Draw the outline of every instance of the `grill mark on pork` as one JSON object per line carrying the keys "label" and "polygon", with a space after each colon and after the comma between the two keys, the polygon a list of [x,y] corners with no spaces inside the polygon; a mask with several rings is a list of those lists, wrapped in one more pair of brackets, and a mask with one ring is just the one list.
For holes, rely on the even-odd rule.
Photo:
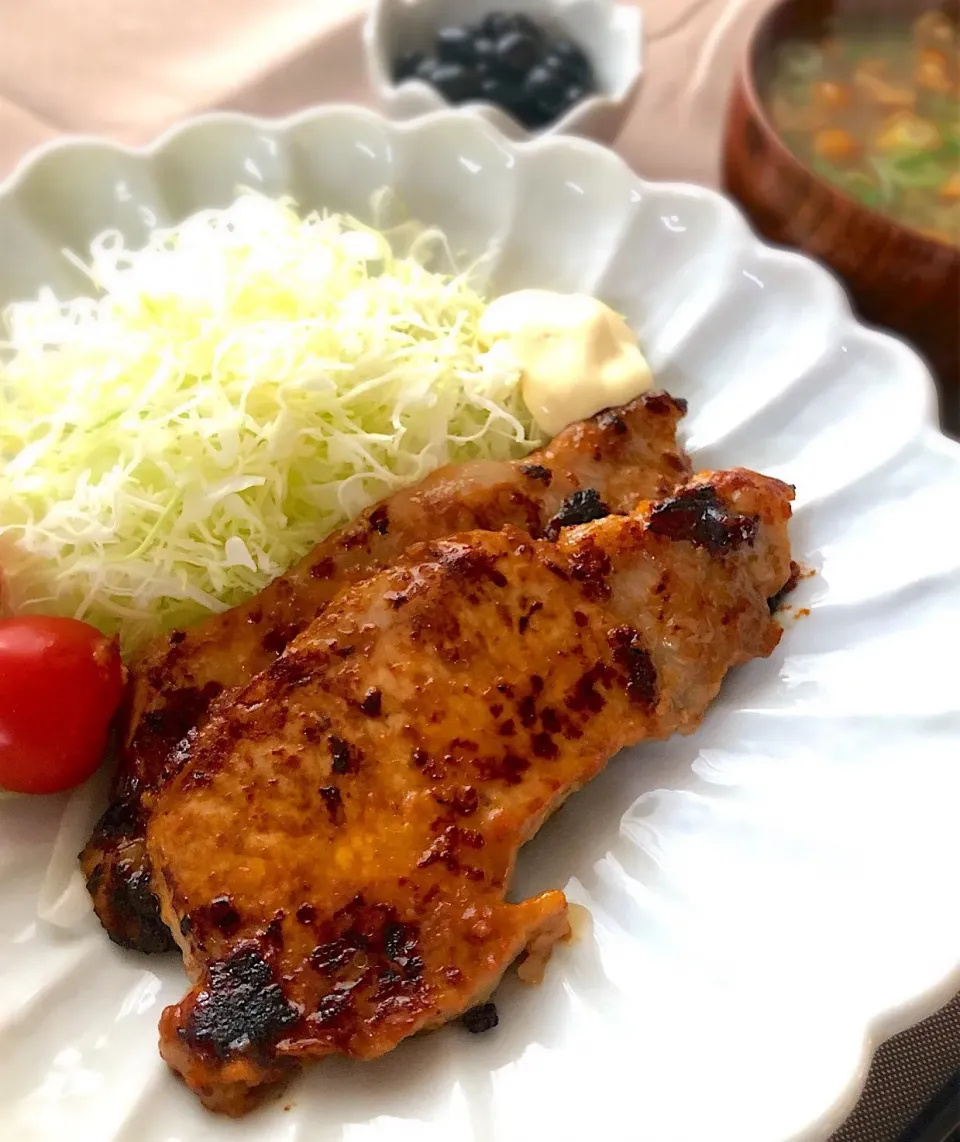
{"label": "grill mark on pork", "polygon": [[269,965],[255,948],[241,948],[229,957],[211,964],[183,1030],[183,1037],[193,1048],[203,1053],[209,1052],[222,1059],[237,1051],[258,1051],[276,1042],[282,1033],[300,1020],[302,1014],[286,998]]}
{"label": "grill mark on pork", "polygon": [[[464,535],[411,548],[398,564],[353,587],[197,734],[184,770],[164,792],[148,823],[148,851],[159,870],[164,916],[174,928],[182,915],[202,918],[183,942],[190,974],[199,983],[161,1017],[161,1053],[210,1109],[242,1114],[291,1066],[335,1053],[363,1059],[381,1056],[407,1037],[486,1003],[505,967],[525,954],[524,975],[540,971],[554,943],[568,932],[565,898],[556,890],[512,904],[505,899],[518,850],[566,796],[588,782],[619,747],[695,729],[732,666],[772,652],[783,632],[766,605],[789,578],[789,489],[778,481],[738,471],[704,474],[690,489],[710,487],[725,519],[756,521],[753,538],[719,546],[668,539],[650,526],[657,505],[643,504],[632,516],[609,516],[561,534],[558,542],[535,541],[518,530]],[[222,1056],[204,1038],[194,1044],[197,1002],[209,1003],[210,966],[252,950],[260,957],[258,985],[271,996],[271,1011],[215,1020]],[[339,822],[323,811],[332,736],[364,753],[363,763],[342,786],[349,810]],[[425,639],[438,614],[450,615],[472,652],[467,662],[449,658],[445,638]],[[228,936],[204,918],[212,897],[236,901],[241,926]],[[536,661],[517,623],[534,598],[541,603]],[[382,690],[389,716],[373,721],[358,706],[372,685]],[[602,566],[603,590],[584,599],[583,551],[588,567]],[[383,608],[383,594],[404,583],[410,599],[398,612]],[[297,663],[310,681],[291,691],[286,680]],[[357,654],[346,661],[329,652],[332,644],[356,645]],[[325,736],[311,742],[302,731],[305,723],[325,725]],[[211,774],[210,785],[191,787],[193,770]],[[279,703],[286,709],[282,725],[269,712]],[[512,737],[499,732],[508,719],[516,723]],[[566,571],[563,579],[550,572],[548,560]],[[249,1002],[241,987],[236,1008]]]}
{"label": "grill mark on pork", "polygon": [[688,541],[715,554],[736,550],[742,544],[751,544],[755,538],[758,521],[753,518],[731,512],[721,503],[714,488],[707,484],[684,491],[656,506],[651,514],[649,527],[654,533],[675,541]]}
{"label": "grill mark on pork", "polygon": [[586,488],[574,492],[565,498],[558,511],[547,524],[542,537],[551,541],[556,540],[563,528],[590,522],[610,514],[607,504],[603,502],[596,488]]}

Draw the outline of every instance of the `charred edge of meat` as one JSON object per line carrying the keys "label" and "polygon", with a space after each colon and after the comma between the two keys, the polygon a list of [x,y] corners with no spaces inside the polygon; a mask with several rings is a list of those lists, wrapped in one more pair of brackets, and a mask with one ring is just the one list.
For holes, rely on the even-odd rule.
{"label": "charred edge of meat", "polygon": [[344,818],[344,812],[341,792],[337,786],[324,786],[319,788],[319,793],[325,804],[330,822],[334,825],[342,825]]}
{"label": "charred edge of meat", "polygon": [[388,508],[384,505],[380,505],[373,509],[368,518],[369,526],[381,536],[388,534],[389,528],[389,517]]}
{"label": "charred edge of meat", "polygon": [[509,492],[508,498],[511,504],[525,517],[524,529],[530,536],[538,536],[542,530],[540,503],[515,488]]}
{"label": "charred edge of meat", "polygon": [[790,565],[790,575],[786,582],[781,589],[768,599],[768,606],[771,614],[776,613],[782,606],[786,598],[797,586],[801,569],[799,564],[792,561]]}
{"label": "charred edge of meat", "polygon": [[337,735],[330,735],[327,739],[331,757],[331,769],[334,774],[341,775],[357,771],[362,755],[360,750],[345,741]]}
{"label": "charred edge of meat", "polygon": [[[361,893],[336,913],[330,921],[323,922],[317,934],[319,941],[308,958],[311,967],[321,974],[333,976],[352,965],[356,952],[363,951],[366,964],[361,978],[376,980],[378,992],[382,999],[388,991],[394,995],[404,992],[411,999],[423,992],[422,978],[425,968],[420,945],[420,930],[418,924],[399,921],[392,905],[366,904]],[[346,1012],[347,1007],[324,1013],[323,1005],[334,1002],[352,1004],[349,992],[352,988],[341,993],[340,1000],[325,999],[316,1013],[307,1016],[311,1024],[323,1026]]]}
{"label": "charred edge of meat", "polygon": [[612,569],[610,558],[595,542],[591,536],[584,541],[570,554],[569,563],[571,576],[579,585],[584,597],[593,601],[604,601],[610,597],[611,591],[607,578]]}
{"label": "charred edge of meat", "polygon": [[559,535],[561,529],[597,520],[610,514],[609,508],[601,499],[598,491],[593,488],[585,488],[573,492],[564,499],[556,513],[547,524],[543,534],[546,540],[555,541]]}
{"label": "charred edge of meat", "polygon": [[550,486],[552,479],[552,471],[543,465],[535,464],[522,464],[519,469],[522,474],[528,478],[542,482],[546,488]]}
{"label": "charred edge of meat", "polygon": [[310,571],[311,577],[315,579],[326,579],[332,577],[336,570],[336,562],[330,557],[323,557],[311,566]]}
{"label": "charred edge of meat", "polygon": [[461,1022],[468,1031],[473,1034],[483,1033],[497,1027],[499,1023],[499,1016],[495,1003],[488,1002],[476,1006],[470,1009],[461,1016]]}
{"label": "charred edge of meat", "polygon": [[110,939],[119,946],[147,954],[156,954],[175,950],[175,941],[161,918],[159,902],[152,888],[152,874],[149,862],[144,858],[143,864],[138,867],[124,860],[114,862],[108,859],[98,864],[87,881],[87,887],[93,899],[97,914]]}
{"label": "charred edge of meat", "polygon": [[461,582],[479,581],[487,579],[500,588],[507,586],[507,579],[496,567],[497,555],[464,544],[451,543],[442,545],[439,555],[441,565]]}
{"label": "charred edge of meat", "polygon": [[[685,415],[688,407],[686,399],[677,398],[662,390],[642,394],[638,399],[626,407],[642,407],[655,415]],[[623,407],[615,406],[601,410],[590,419],[600,428],[621,435],[628,431],[628,426],[623,414]]]}
{"label": "charred edge of meat", "polygon": [[758,528],[757,518],[730,512],[719,498],[714,487],[706,485],[683,491],[655,506],[649,517],[648,528],[650,532],[674,541],[688,541],[715,554],[722,554],[736,549],[745,543],[753,544]]}
{"label": "charred edge of meat", "polygon": [[624,670],[626,677],[626,693],[631,702],[649,712],[656,708],[659,696],[659,683],[657,673],[650,654],[644,645],[638,631],[630,626],[621,626],[610,632],[608,639],[614,651],[614,662]]}
{"label": "charred edge of meat", "polygon": [[623,435],[627,433],[628,426],[618,408],[607,408],[594,416],[594,421],[601,430],[608,432],[612,432],[618,435]]}
{"label": "charred edge of meat", "polygon": [[543,609],[543,603],[540,601],[533,601],[530,605],[528,611],[520,616],[518,620],[518,630],[520,634],[524,634],[528,628],[532,617],[537,613]]}
{"label": "charred edge of meat", "polygon": [[184,687],[164,692],[165,703],[162,708],[144,713],[137,729],[135,741],[138,754],[145,755],[155,749],[159,752],[165,753],[184,738],[203,718],[210,706],[223,690],[221,683],[210,681],[202,687]]}
{"label": "charred edge of meat", "polygon": [[[461,850],[464,847],[476,850],[484,847],[485,842],[482,833],[456,825],[449,825],[444,830],[423,854],[418,862],[418,868],[426,868],[436,864],[441,864],[452,874],[463,873],[472,879],[483,879],[483,872],[463,862]],[[443,817],[437,821],[438,826],[442,823]]]}
{"label": "charred edge of meat", "polygon": [[383,931],[383,941],[384,953],[388,959],[405,966],[411,956],[419,950],[419,930],[415,925],[392,921],[386,924]]}
{"label": "charred edge of meat", "polygon": [[368,716],[373,717],[378,717],[382,711],[382,691],[378,688],[369,688],[358,704],[361,711]]}
{"label": "charred edge of meat", "polygon": [[266,632],[261,641],[262,648],[269,654],[281,655],[287,646],[306,626],[306,622],[292,622],[278,626]]}
{"label": "charred edge of meat", "polygon": [[233,1052],[263,1050],[273,1045],[287,1029],[300,1020],[301,1012],[286,998],[269,965],[255,950],[240,948],[228,958],[209,964],[207,983],[199,992],[181,1034],[194,1048],[211,1053],[222,1060]]}
{"label": "charred edge of meat", "polygon": [[222,895],[213,899],[208,906],[209,921],[221,934],[229,938],[236,934],[242,924],[242,918],[229,895]]}
{"label": "charred edge of meat", "polygon": [[98,840],[113,841],[142,834],[143,826],[138,799],[135,794],[129,797],[119,797],[110,803],[97,822],[92,832],[89,844],[93,846]]}
{"label": "charred edge of meat", "polygon": [[435,793],[434,797],[438,804],[450,808],[455,812],[467,816],[473,814],[479,808],[479,793],[475,787],[467,785],[453,791],[447,795]]}
{"label": "charred edge of meat", "polygon": [[688,402],[683,398],[677,398],[663,390],[659,390],[645,394],[641,399],[645,408],[654,414],[665,415],[675,412],[682,416],[686,415],[688,408]]}

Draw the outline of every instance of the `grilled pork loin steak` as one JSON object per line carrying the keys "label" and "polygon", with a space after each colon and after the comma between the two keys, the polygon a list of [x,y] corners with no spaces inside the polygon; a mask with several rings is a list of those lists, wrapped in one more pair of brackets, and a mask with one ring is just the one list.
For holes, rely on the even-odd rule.
{"label": "grilled pork loin steak", "polygon": [[567,931],[565,895],[553,890],[519,903],[505,902],[517,852],[556,807],[626,745],[695,730],[731,666],[772,652],[781,634],[767,604],[792,574],[787,527],[793,490],[774,479],[739,470],[702,474],[669,499],[563,530],[554,543],[515,529],[470,532],[415,546],[398,563],[348,588],[257,677],[217,708],[184,750],[182,769],[161,790],[148,824],[147,846],[164,919],[181,944],[192,988],[160,1018],[161,1053],[210,1109],[240,1115],[301,1064],[335,1053],[362,1059],[376,1058],[419,1030],[437,1026],[486,1000],[507,966],[526,951],[538,962]]}

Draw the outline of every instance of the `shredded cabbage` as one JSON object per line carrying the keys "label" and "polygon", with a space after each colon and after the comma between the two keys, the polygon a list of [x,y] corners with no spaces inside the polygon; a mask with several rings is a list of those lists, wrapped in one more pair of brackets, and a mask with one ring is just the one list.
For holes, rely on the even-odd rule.
{"label": "shredded cabbage", "polygon": [[519,390],[519,375],[483,355],[476,324],[486,305],[466,274],[443,274],[428,267],[448,247],[439,231],[419,229],[404,252],[387,235],[343,216],[298,215],[293,203],[244,192],[227,210],[202,212],[174,228],[155,232],[145,249],[131,252],[113,231],[94,242],[88,272],[98,295],[61,303],[48,291],[7,309],[5,361],[0,367],[0,554],[7,604],[11,609],[73,615],[119,636],[126,653],[160,630],[183,626],[250,596],[364,507],[452,459],[517,457],[539,442]]}

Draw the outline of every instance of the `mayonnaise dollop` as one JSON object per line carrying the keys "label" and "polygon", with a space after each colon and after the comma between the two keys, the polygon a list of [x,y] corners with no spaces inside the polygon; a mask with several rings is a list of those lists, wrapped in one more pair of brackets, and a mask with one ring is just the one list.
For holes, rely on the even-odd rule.
{"label": "mayonnaise dollop", "polygon": [[541,429],[550,435],[605,408],[624,404],[652,387],[652,372],[638,345],[637,338],[622,317],[597,299],[584,294],[565,294],[529,288],[502,296],[491,303],[478,321],[478,333],[487,344],[492,363],[522,370],[521,389],[526,405]]}

